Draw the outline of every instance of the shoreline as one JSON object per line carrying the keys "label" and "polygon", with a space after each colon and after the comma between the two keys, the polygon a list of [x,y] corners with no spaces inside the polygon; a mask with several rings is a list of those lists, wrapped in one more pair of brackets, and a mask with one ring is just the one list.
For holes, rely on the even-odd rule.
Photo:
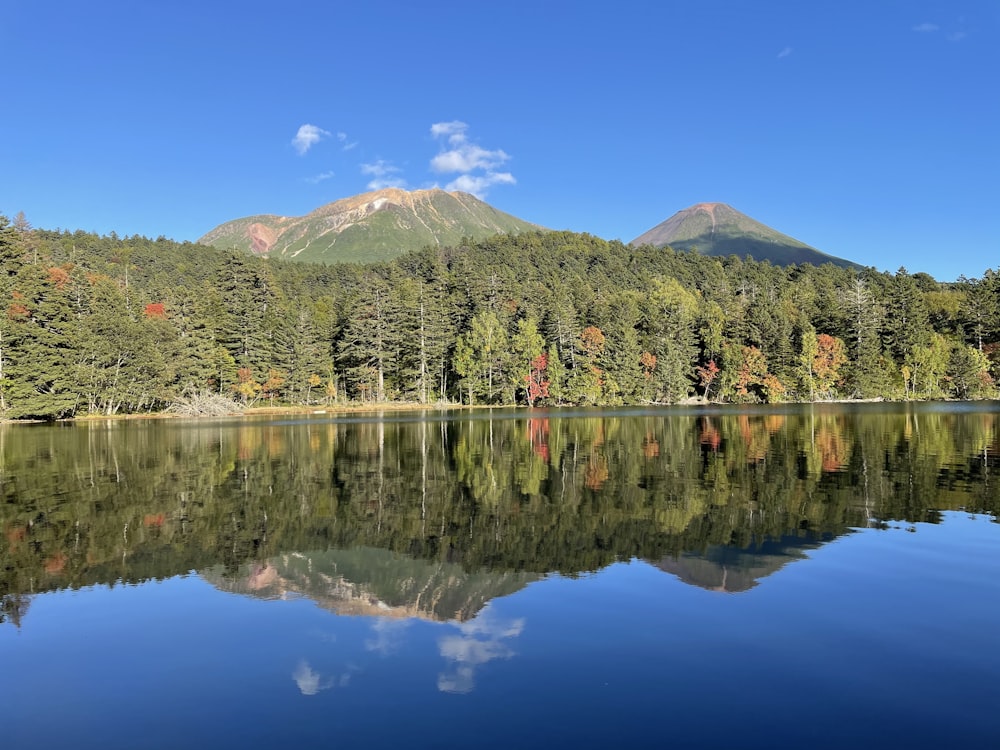
{"label": "shoreline", "polygon": [[681,407],[744,408],[749,407],[778,409],[796,406],[882,404],[968,403],[972,404],[998,400],[994,399],[965,400],[961,399],[896,400],[881,398],[857,399],[836,399],[809,401],[793,401],[778,403],[745,404],[709,401],[696,398],[689,398],[674,404],[627,404],[612,406],[582,406],[566,405],[529,407],[525,405],[473,405],[437,402],[433,404],[423,404],[412,402],[390,402],[374,404],[336,404],[328,406],[258,406],[222,414],[191,415],[167,412],[133,413],[109,415],[92,414],[56,420],[30,419],[0,419],[0,425],[152,420],[187,420],[230,419],[252,417],[308,415],[325,415],[334,416],[378,412],[414,412],[418,411],[437,412],[476,411],[487,409],[511,409],[524,411],[562,409],[589,409],[608,410]]}

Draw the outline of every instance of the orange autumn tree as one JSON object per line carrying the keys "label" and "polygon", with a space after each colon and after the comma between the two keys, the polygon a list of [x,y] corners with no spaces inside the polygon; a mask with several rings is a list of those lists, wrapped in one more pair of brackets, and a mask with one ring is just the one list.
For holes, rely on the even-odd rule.
{"label": "orange autumn tree", "polygon": [[275,399],[279,397],[286,382],[286,377],[281,371],[271,368],[268,372],[268,378],[261,386],[261,391],[264,396],[269,399],[273,407]]}
{"label": "orange autumn tree", "polygon": [[834,386],[842,380],[841,369],[848,360],[844,341],[828,334],[807,333],[803,336],[802,351],[800,358],[803,384],[809,389],[810,400],[817,397],[831,397]]}
{"label": "orange autumn tree", "polygon": [[595,326],[588,326],[581,332],[576,343],[576,348],[578,353],[577,362],[571,381],[572,396],[579,404],[596,404],[601,403],[604,387],[604,369],[599,365],[605,350],[606,338],[601,329]]}
{"label": "orange autumn tree", "polygon": [[251,368],[243,367],[237,370],[238,383],[231,386],[235,393],[240,396],[244,404],[248,404],[256,399],[260,393],[261,389],[260,383],[255,379]]}
{"label": "orange autumn tree", "polygon": [[765,383],[765,378],[769,375],[765,356],[756,346],[743,346],[740,350],[740,354],[736,370],[735,393],[738,401],[744,402],[761,400],[761,388]]}

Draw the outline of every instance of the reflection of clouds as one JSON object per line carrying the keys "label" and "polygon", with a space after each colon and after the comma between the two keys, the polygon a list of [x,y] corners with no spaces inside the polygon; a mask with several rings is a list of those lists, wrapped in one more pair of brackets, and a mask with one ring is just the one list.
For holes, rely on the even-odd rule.
{"label": "reflection of clouds", "polygon": [[450,670],[439,675],[437,685],[442,692],[467,693],[474,688],[474,674],[476,666],[497,659],[507,659],[516,654],[504,640],[519,636],[524,627],[524,619],[502,620],[493,616],[488,606],[474,620],[458,625],[459,634],[445,637],[439,640],[440,655],[453,664]]}
{"label": "reflection of clouds", "polygon": [[365,650],[377,652],[383,656],[387,656],[398,651],[402,644],[404,632],[410,625],[410,620],[395,620],[387,618],[377,618],[372,626],[374,637],[365,640]]}
{"label": "reflection of clouds", "polygon": [[439,641],[441,655],[447,659],[463,664],[478,665],[500,658],[507,658],[513,653],[507,645],[497,640],[480,641],[470,634],[443,638]]}
{"label": "reflection of clouds", "polygon": [[300,690],[303,695],[314,695],[321,691],[332,687],[332,680],[321,681],[321,675],[313,670],[305,660],[300,661],[292,675],[293,679],[297,684]]}
{"label": "reflection of clouds", "polygon": [[440,691],[450,693],[458,693],[462,694],[471,692],[474,687],[474,671],[472,667],[466,666],[458,666],[449,673],[441,673],[438,677],[437,686]]}
{"label": "reflection of clouds", "polygon": [[336,687],[345,687],[350,683],[351,671],[346,672],[339,677],[335,675],[324,680],[321,674],[313,670],[306,661],[302,659],[297,666],[292,675],[302,694],[309,696],[315,695],[321,691]]}

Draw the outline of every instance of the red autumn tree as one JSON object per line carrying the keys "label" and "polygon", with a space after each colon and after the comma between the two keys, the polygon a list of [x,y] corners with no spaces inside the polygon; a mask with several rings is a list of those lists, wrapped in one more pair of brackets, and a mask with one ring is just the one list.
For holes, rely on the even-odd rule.
{"label": "red autumn tree", "polygon": [[164,303],[150,303],[144,306],[144,317],[151,319],[167,319]]}
{"label": "red autumn tree", "polygon": [[547,378],[546,373],[548,365],[548,360],[547,353],[543,353],[533,359],[530,364],[529,374],[526,377],[528,386],[527,391],[527,395],[529,406],[534,406],[535,401],[540,398],[547,398],[549,395],[549,390],[550,382]]}
{"label": "red autumn tree", "polygon": [[709,360],[704,367],[700,366],[696,368],[696,374],[698,375],[701,386],[704,388],[704,398],[708,400],[711,386],[719,374],[720,370],[715,360]]}

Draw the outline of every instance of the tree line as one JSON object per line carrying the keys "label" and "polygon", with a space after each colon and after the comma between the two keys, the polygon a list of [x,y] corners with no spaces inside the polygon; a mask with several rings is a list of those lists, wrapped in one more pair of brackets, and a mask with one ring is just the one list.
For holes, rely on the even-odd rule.
{"label": "tree line", "polygon": [[1000,346],[1000,277],[988,269],[982,277],[941,284],[925,273],[863,271],[812,265],[782,267],[733,256],[721,259],[647,246],[636,248],[584,234],[555,232],[496,237],[410,253],[388,263],[327,265],[289,263],[170,240],[35,229],[19,214],[13,222],[0,215],[0,411],[6,418],[54,418],[160,411],[201,394],[214,394],[242,404],[455,403],[478,405],[608,405],[680,402],[693,397],[714,402],[750,403],[844,399],[995,398]]}

